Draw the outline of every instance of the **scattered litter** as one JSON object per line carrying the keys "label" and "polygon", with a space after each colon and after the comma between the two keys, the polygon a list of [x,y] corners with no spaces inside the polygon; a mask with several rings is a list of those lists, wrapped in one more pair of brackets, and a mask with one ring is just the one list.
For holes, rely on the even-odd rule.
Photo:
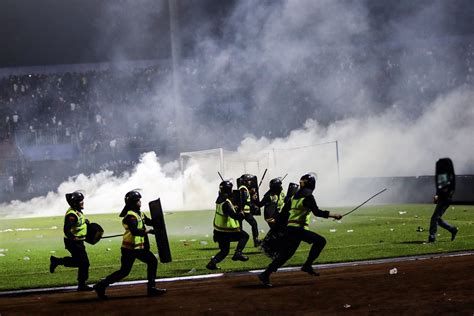
{"label": "scattered litter", "polygon": [[346,231],[349,233],[351,233],[355,230],[350,229]]}
{"label": "scattered litter", "polygon": [[191,226],[185,226],[185,228],[186,230],[191,229]]}
{"label": "scattered litter", "polygon": [[26,256],[22,259],[25,261],[29,261],[30,259],[30,257]]}
{"label": "scattered litter", "polygon": [[196,268],[193,268],[186,273],[195,273],[197,271]]}
{"label": "scattered litter", "polygon": [[6,249],[2,248],[1,247],[0,252],[5,252],[9,250],[5,248]]}
{"label": "scattered litter", "polygon": [[209,243],[206,241],[200,241],[200,244],[202,245],[206,245]]}
{"label": "scattered litter", "polygon": [[399,211],[399,214],[402,215],[408,213],[405,211]]}
{"label": "scattered litter", "polygon": [[53,229],[54,230],[59,228],[57,226],[53,226],[49,229]]}
{"label": "scattered litter", "polygon": [[106,248],[106,251],[111,251],[111,248]]}
{"label": "scattered litter", "polygon": [[31,250],[29,249],[27,249],[26,252],[31,252]]}
{"label": "scattered litter", "polygon": [[397,268],[392,268],[394,269],[390,269],[389,272],[390,275],[394,275],[397,274],[398,270],[397,272]]}
{"label": "scattered litter", "polygon": [[395,229],[394,228],[390,228],[390,231],[394,231]]}
{"label": "scattered litter", "polygon": [[55,250],[51,250],[50,253],[53,254],[57,252]]}
{"label": "scattered litter", "polygon": [[418,232],[422,232],[425,230],[420,226],[419,225],[416,231]]}
{"label": "scattered litter", "polygon": [[346,309],[351,307],[352,306],[348,304],[344,304],[343,307],[346,308]]}
{"label": "scattered litter", "polygon": [[15,231],[26,231],[39,230],[39,228],[16,228]]}
{"label": "scattered litter", "polygon": [[205,237],[208,238],[209,238],[209,234],[206,234]]}
{"label": "scattered litter", "polygon": [[0,257],[2,257],[6,255],[2,253],[1,254],[0,252]]}
{"label": "scattered litter", "polygon": [[10,229],[6,229],[1,231],[0,232],[4,233],[2,232],[11,232],[14,230]]}
{"label": "scattered litter", "polygon": [[197,240],[195,239],[192,239],[188,241],[192,242],[195,242]]}
{"label": "scattered litter", "polygon": [[336,232],[336,229],[330,229],[330,232]]}
{"label": "scattered litter", "polygon": [[416,215],[413,217],[417,218],[420,216]]}
{"label": "scattered litter", "polygon": [[185,239],[183,239],[178,241],[182,242],[186,242],[188,240]]}

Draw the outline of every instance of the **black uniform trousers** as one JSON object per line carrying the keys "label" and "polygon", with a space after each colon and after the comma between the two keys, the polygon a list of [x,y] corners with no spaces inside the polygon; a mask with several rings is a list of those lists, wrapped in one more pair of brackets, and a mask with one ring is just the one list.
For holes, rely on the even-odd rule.
{"label": "black uniform trousers", "polygon": [[436,206],[431,218],[430,223],[429,235],[430,239],[435,240],[436,238],[437,229],[438,225],[452,233],[455,229],[455,227],[451,225],[447,222],[442,219],[442,217],[446,211],[450,204],[450,200],[439,200]]}
{"label": "black uniform trousers", "polygon": [[60,264],[62,264],[66,267],[78,267],[78,275],[77,279],[79,284],[85,284],[88,278],[89,274],[89,267],[90,265],[87,253],[85,248],[84,241],[73,240],[65,238],[64,239],[65,248],[71,253],[71,257],[58,258]]}
{"label": "black uniform trousers", "polygon": [[282,241],[283,243],[280,247],[280,251],[274,260],[269,265],[266,270],[268,272],[274,272],[288,261],[294,254],[302,241],[307,243],[312,244],[309,254],[306,261],[304,265],[311,265],[314,261],[320,254],[326,244],[326,239],[318,234],[309,230],[302,228],[290,226],[286,228],[286,237]]}
{"label": "black uniform trousers", "polygon": [[[254,240],[258,239],[258,235],[259,235],[257,222],[254,217],[250,212],[245,212],[244,215],[244,220],[248,223],[249,223],[251,227],[253,240]],[[242,227],[243,220],[240,221],[240,226]]]}
{"label": "black uniform trousers", "polygon": [[148,249],[131,249],[121,248],[121,265],[120,269],[111,274],[104,279],[101,283],[107,286],[120,280],[128,276],[136,259],[137,259],[147,264],[147,270],[148,288],[155,287],[155,286],[158,262],[154,254]]}
{"label": "black uniform trousers", "polygon": [[237,241],[238,243],[235,252],[237,253],[241,253],[245,247],[246,243],[248,242],[249,236],[246,232],[242,230],[239,232],[223,232],[214,230],[214,234],[213,238],[215,242],[218,242],[219,247],[220,251],[214,256],[213,261],[216,263],[220,262],[225,259],[225,257],[229,254],[230,248],[230,243]]}

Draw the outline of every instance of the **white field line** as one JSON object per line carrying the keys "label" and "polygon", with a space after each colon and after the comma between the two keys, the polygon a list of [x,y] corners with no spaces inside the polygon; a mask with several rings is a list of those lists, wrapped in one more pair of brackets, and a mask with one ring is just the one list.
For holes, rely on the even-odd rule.
{"label": "white field line", "polygon": [[[317,269],[331,269],[341,267],[369,265],[407,261],[426,260],[447,257],[469,256],[474,255],[474,251],[465,251],[461,252],[432,254],[403,257],[361,261],[326,264],[317,265]],[[247,275],[253,275],[261,272],[264,270],[261,269],[257,270],[252,270],[245,272],[235,272],[200,275],[181,277],[174,277],[158,279],[155,281],[160,282],[188,281],[191,280],[200,280],[223,277]],[[48,293],[74,291],[76,290],[77,286],[69,286],[65,287],[44,288],[36,289],[32,289],[9,291],[0,292],[0,296],[16,295],[20,295],[36,293]],[[110,286],[119,286],[141,284],[147,283],[147,280],[139,280],[135,281],[118,282]],[[295,271],[299,271],[301,267],[287,267],[278,269],[277,273],[282,273]]]}

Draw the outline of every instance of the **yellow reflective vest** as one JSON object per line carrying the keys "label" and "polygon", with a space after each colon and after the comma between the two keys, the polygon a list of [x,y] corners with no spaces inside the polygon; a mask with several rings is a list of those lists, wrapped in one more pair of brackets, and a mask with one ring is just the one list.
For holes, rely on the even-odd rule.
{"label": "yellow reflective vest", "polygon": [[[74,214],[77,218],[78,219],[76,225],[71,228],[71,232],[74,236],[76,240],[85,240],[86,238],[87,232],[87,228],[86,219],[82,212],[77,211],[71,208],[69,208],[65,214],[65,218],[70,214]],[[66,238],[70,238],[65,234],[64,237]]]}
{"label": "yellow reflective vest", "polygon": [[240,225],[239,221],[234,219],[229,216],[224,214],[223,209],[223,205],[228,201],[233,209],[234,207],[232,203],[229,199],[227,199],[222,203],[216,203],[216,210],[214,220],[214,229],[218,231],[225,232],[239,232],[240,230]]}
{"label": "yellow reflective vest", "polygon": [[291,201],[291,208],[289,214],[288,222],[287,226],[296,227],[301,227],[305,229],[305,230],[309,230],[310,219],[311,215],[311,210],[303,206],[304,197],[298,199],[292,198]]}
{"label": "yellow reflective vest", "polygon": [[145,228],[144,219],[145,221],[144,213],[139,214],[131,210],[126,213],[126,215],[122,221],[122,224],[125,229],[125,232],[123,236],[122,248],[131,249],[144,249],[145,245],[145,236],[136,236],[132,234],[127,224],[124,222],[126,217],[130,215],[136,218],[137,222],[137,228],[141,230]]}

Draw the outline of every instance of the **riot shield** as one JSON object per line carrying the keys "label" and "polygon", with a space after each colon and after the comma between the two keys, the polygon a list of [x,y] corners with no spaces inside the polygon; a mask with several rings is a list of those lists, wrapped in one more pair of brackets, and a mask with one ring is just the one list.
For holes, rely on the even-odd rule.
{"label": "riot shield", "polygon": [[160,259],[160,262],[165,263],[171,262],[172,258],[168,240],[162,207],[161,204],[160,197],[159,199],[149,202],[149,207],[155,232],[155,237],[158,250],[158,254]]}
{"label": "riot shield", "polygon": [[455,188],[455,176],[453,164],[450,158],[440,158],[436,163],[436,171],[435,182],[437,190],[443,189],[447,191],[454,192]]}
{"label": "riot shield", "polygon": [[295,183],[289,183],[286,196],[285,199],[285,204],[288,201],[295,195],[299,188],[299,185]]}
{"label": "riot shield", "polygon": [[102,227],[99,224],[95,223],[88,223],[87,226],[87,233],[85,241],[90,244],[94,245],[99,242],[103,235],[104,231]]}
{"label": "riot shield", "polygon": [[[249,192],[249,193],[252,197],[255,194],[257,194],[257,198],[260,202],[260,198],[259,194],[257,177],[254,175],[245,174],[247,175],[243,175],[237,179],[237,187],[240,188],[240,186],[244,185],[244,180],[249,181],[250,181],[250,184],[248,188]],[[250,207],[250,211],[252,215],[256,215],[257,216],[261,215],[261,211],[259,207],[253,203],[251,203]],[[243,202],[241,197],[240,200],[239,205],[243,205]]]}

